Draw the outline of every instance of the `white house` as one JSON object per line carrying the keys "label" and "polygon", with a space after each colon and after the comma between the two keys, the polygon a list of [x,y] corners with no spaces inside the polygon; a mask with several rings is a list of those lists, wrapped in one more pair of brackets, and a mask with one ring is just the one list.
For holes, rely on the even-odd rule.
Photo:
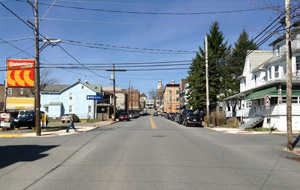
{"label": "white house", "polygon": [[102,85],[94,85],[87,82],[83,83],[79,80],[77,82],[71,85],[49,85],[45,86],[41,93],[41,110],[47,113],[48,117],[53,118],[60,118],[63,114],[70,113],[74,113],[80,118],[87,118],[90,116],[92,119],[94,116],[94,100],[87,100],[87,95],[102,95]]}
{"label": "white house", "polygon": [[[269,45],[273,47],[273,51],[266,51],[256,50],[249,54],[246,58],[242,76],[239,77],[240,81],[240,93],[225,99],[226,111],[226,117],[236,117],[245,123],[242,127],[249,127],[253,123],[261,121],[263,126],[267,128],[276,128],[279,130],[286,130],[286,50],[285,36],[282,36]],[[294,29],[292,36],[292,85],[292,122],[293,130],[300,130],[300,29]],[[265,104],[270,102],[270,106]]]}

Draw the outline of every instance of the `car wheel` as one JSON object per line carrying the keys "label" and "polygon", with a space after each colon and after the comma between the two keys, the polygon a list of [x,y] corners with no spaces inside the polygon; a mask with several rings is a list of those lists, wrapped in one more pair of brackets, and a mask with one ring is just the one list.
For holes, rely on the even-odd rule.
{"label": "car wheel", "polygon": [[62,121],[62,123],[65,123],[65,121]]}
{"label": "car wheel", "polygon": [[10,126],[10,130],[14,130],[15,129],[15,125],[12,123]]}
{"label": "car wheel", "polygon": [[70,123],[70,121],[67,121],[67,123]]}

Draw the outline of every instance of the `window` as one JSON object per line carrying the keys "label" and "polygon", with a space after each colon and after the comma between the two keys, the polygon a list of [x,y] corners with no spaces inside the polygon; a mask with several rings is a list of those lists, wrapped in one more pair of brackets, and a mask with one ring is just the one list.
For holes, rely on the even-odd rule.
{"label": "window", "polygon": [[84,89],[84,86],[81,86],[81,89]]}
{"label": "window", "polygon": [[292,97],[292,103],[296,104],[295,103],[297,104],[298,102],[298,97]]}
{"label": "window", "polygon": [[10,94],[11,96],[12,92],[12,88],[8,88],[8,94]]}
{"label": "window", "polygon": [[176,101],[179,101],[179,98],[176,98]]}
{"label": "window", "polygon": [[169,90],[169,94],[172,94],[172,90]]}
{"label": "window", "polygon": [[256,87],[257,79],[257,75],[254,75],[255,85]]}
{"label": "window", "polygon": [[280,56],[280,45],[277,45],[276,50],[276,56]]}
{"label": "window", "polygon": [[297,72],[300,72],[300,56],[296,56],[296,68]]}
{"label": "window", "polygon": [[275,78],[279,78],[279,66],[277,66],[279,65],[275,66]]}
{"label": "window", "polygon": [[179,94],[179,90],[176,90],[176,94]]}
{"label": "window", "polygon": [[45,112],[48,113],[49,111],[48,107],[45,107]]}
{"label": "window", "polygon": [[73,100],[73,94],[71,93],[69,93],[69,100]]}
{"label": "window", "polygon": [[23,88],[20,88],[20,93],[22,96],[24,91]]}
{"label": "window", "polygon": [[278,102],[278,97],[271,97],[271,101],[270,102],[271,104],[269,105],[276,105]]}
{"label": "window", "polygon": [[71,105],[69,105],[69,113],[72,113],[73,111],[73,106]]}
{"label": "window", "polygon": [[287,102],[286,97],[282,97],[282,103],[286,103]]}
{"label": "window", "polygon": [[91,110],[91,105],[88,105],[88,111],[90,114]]}

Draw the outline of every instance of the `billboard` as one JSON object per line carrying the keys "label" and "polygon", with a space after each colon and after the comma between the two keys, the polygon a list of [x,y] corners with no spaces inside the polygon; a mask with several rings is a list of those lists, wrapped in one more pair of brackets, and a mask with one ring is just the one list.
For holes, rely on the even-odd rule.
{"label": "billboard", "polygon": [[7,87],[34,87],[34,80],[35,68],[34,70],[35,64],[35,60],[21,59],[11,59],[7,60]]}
{"label": "billboard", "polygon": [[35,98],[23,97],[7,97],[6,102],[6,109],[9,110],[34,110],[35,100]]}

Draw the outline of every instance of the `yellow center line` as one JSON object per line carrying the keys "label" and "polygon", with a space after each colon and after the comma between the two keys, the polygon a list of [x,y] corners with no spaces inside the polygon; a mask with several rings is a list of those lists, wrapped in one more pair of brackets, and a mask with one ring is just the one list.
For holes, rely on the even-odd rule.
{"label": "yellow center line", "polygon": [[150,115],[150,120],[152,128],[152,129],[156,129],[156,126],[151,116]]}

